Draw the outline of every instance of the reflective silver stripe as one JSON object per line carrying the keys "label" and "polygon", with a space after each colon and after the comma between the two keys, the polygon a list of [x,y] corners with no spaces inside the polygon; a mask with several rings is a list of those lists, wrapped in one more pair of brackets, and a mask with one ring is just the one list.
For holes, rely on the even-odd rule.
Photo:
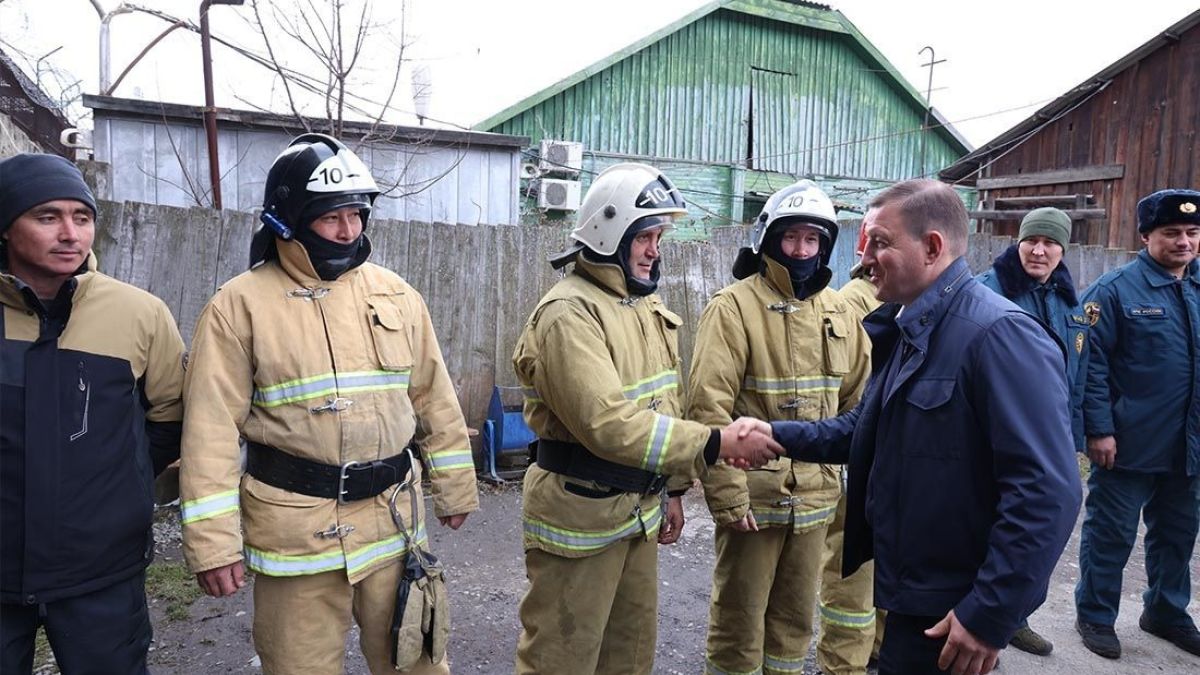
{"label": "reflective silver stripe", "polygon": [[782,509],[752,508],[751,510],[757,523],[761,525],[769,525],[786,526],[791,524],[792,520],[792,513],[790,509]]}
{"label": "reflective silver stripe", "polygon": [[801,673],[804,669],[804,664],[806,657],[802,656],[791,658],[774,656],[769,654],[764,654],[764,672]]}
{"label": "reflective silver stripe", "polygon": [[823,523],[832,522],[836,512],[836,505],[800,512],[795,513],[795,528],[800,529],[817,525]]}
{"label": "reflective silver stripe", "polygon": [[820,608],[820,614],[823,621],[836,625],[849,628],[864,630],[873,626],[876,618],[875,609],[863,612],[855,612],[838,609],[821,603]]}
{"label": "reflective silver stripe", "polygon": [[[248,545],[244,547],[245,562],[253,571],[271,576],[299,576],[346,568],[348,574],[353,574],[376,562],[405,553],[407,548],[404,538],[398,534],[380,541],[373,543],[347,554],[340,550],[335,550],[327,553],[304,556],[295,556],[270,553],[256,549]],[[417,541],[423,543],[426,539],[425,529],[422,522],[417,529]]]}
{"label": "reflective silver stripe", "polygon": [[443,471],[464,468],[474,468],[474,463],[472,454],[470,449],[455,449],[432,453],[428,456],[428,460],[430,471]]}
{"label": "reflective silver stripe", "polygon": [[647,446],[642,461],[642,468],[655,473],[661,473],[660,468],[669,443],[674,424],[676,418],[656,414],[656,419],[654,427],[647,442]]}
{"label": "reflective silver stripe", "polygon": [[759,393],[793,393],[831,390],[836,391],[840,389],[842,378],[838,377],[823,377],[825,376],[774,378],[758,377],[747,375],[743,383],[743,389]]}
{"label": "reflective silver stripe", "polygon": [[244,550],[246,565],[256,572],[274,576],[295,576],[311,574],[345,568],[345,559],[341,550],[333,551],[325,554],[309,556],[288,556],[269,553],[245,545]]}
{"label": "reflective silver stripe", "polygon": [[[346,563],[347,573],[352,575],[374,563],[384,559],[401,555],[407,552],[408,548],[403,537],[399,535],[395,535],[352,552],[346,556]],[[417,523],[416,538],[418,544],[424,546],[426,541],[426,531],[423,522]]]}
{"label": "reflective silver stripe", "polygon": [[678,388],[678,375],[675,370],[664,371],[630,385],[623,387],[622,391],[627,399],[635,401],[639,399],[665,391]]}
{"label": "reflective silver stripe", "polygon": [[405,389],[409,386],[411,371],[385,371],[384,370],[342,373],[328,373],[255,389],[253,396],[253,404],[260,407],[270,407],[337,394],[376,390]]}
{"label": "reflective silver stripe", "polygon": [[705,671],[705,675],[762,675],[763,671],[761,666],[752,670],[746,671],[739,671],[725,670],[714,663],[710,657],[706,658]]}
{"label": "reflective silver stripe", "polygon": [[790,508],[779,508],[757,507],[751,509],[757,523],[761,525],[782,526],[792,525],[797,529],[803,529],[832,521],[836,511],[836,505],[807,511],[796,511]]}
{"label": "reflective silver stripe", "polygon": [[[613,530],[601,532],[581,532],[558,527],[530,518],[524,518],[524,532],[527,536],[547,544],[575,551],[591,551],[598,550],[618,541],[643,533],[642,519],[635,515],[629,520]],[[662,514],[661,507],[655,506],[651,512],[642,514],[645,524],[645,533],[653,533],[661,523]]]}
{"label": "reflective silver stripe", "polygon": [[235,489],[185,502],[181,502],[180,509],[181,524],[188,524],[239,510],[239,491]]}

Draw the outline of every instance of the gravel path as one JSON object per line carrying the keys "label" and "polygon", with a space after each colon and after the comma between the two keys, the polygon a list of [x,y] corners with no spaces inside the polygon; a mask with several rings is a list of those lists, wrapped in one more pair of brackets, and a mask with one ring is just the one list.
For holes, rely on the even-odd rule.
{"label": "gravel path", "polygon": [[[448,567],[453,619],[451,654],[454,673],[511,673],[518,630],[517,609],[525,584],[520,537],[520,493],[514,484],[499,488],[481,486],[481,508],[459,532],[451,533],[433,523],[430,528],[433,549]],[[1116,629],[1124,644],[1124,656],[1119,662],[1102,659],[1085,650],[1074,631],[1073,588],[1077,575],[1078,530],[1057,568],[1047,603],[1031,618],[1031,624],[1055,643],[1055,653],[1044,659],[1006,649],[999,672],[1053,674],[1200,673],[1200,660],[1136,628],[1140,606],[1140,592],[1145,583],[1140,544],[1127,570],[1123,610]],[[660,550],[660,613],[656,674],[701,674],[713,558],[711,543],[713,525],[697,490],[684,499],[688,522],[681,542]],[[250,640],[251,590],[248,586],[232,598],[219,600],[203,597],[190,606],[190,621],[167,622],[160,602],[154,603],[155,641],[151,655],[151,670],[158,675],[205,675],[221,673],[258,673],[260,669]],[[159,562],[179,561],[177,519],[168,519],[156,532],[162,547]],[[347,674],[366,675],[368,671],[357,651],[355,632],[348,639]],[[1193,560],[1193,578],[1200,582],[1200,564]],[[810,664],[805,675],[819,672]]]}

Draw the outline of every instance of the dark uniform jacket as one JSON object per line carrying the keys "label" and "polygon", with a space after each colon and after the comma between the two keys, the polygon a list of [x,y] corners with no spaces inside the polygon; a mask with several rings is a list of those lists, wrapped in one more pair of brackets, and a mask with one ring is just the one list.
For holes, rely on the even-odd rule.
{"label": "dark uniform jacket", "polygon": [[1084,393],[1088,322],[1077,296],[1073,280],[1066,265],[1060,262],[1045,284],[1040,284],[1026,273],[1021,264],[1017,245],[1013,245],[998,256],[992,267],[977,277],[978,281],[1005,297],[1046,324],[1061,342],[1067,354],[1066,369],[1067,382],[1070,392],[1072,428],[1076,450],[1085,451],[1085,442],[1081,407]]}
{"label": "dark uniform jacket", "polygon": [[1176,279],[1142,250],[1132,262],[1102,276],[1084,293],[1084,309],[1092,325],[1083,412],[1087,436],[1115,436],[1117,449],[1116,468],[1140,472],[1186,471],[1189,476],[1200,475],[1200,261],[1192,261],[1182,279]]}
{"label": "dark uniform jacket", "polygon": [[960,257],[897,319],[898,305],[887,303],[863,322],[872,341],[873,374],[859,405],[853,411],[827,421],[773,423],[776,437],[796,459],[850,464],[843,572],[848,575],[869,559],[875,558],[875,602],[878,607],[908,615],[941,617],[951,610],[971,633],[995,647],[1004,647],[1023,619],[1045,599],[1048,579],[1071,533],[1081,500],[1080,483],[1072,445],[1062,351],[1041,325],[1007,300],[978,284]]}
{"label": "dark uniform jacket", "polygon": [[149,563],[152,553],[153,477],[179,454],[184,345],[170,311],[160,299],[95,271],[95,257],[89,257],[87,271],[68,280],[49,311],[27,286],[11,275],[0,273],[0,508],[0,599],[6,603],[44,603],[101,589],[138,573]]}

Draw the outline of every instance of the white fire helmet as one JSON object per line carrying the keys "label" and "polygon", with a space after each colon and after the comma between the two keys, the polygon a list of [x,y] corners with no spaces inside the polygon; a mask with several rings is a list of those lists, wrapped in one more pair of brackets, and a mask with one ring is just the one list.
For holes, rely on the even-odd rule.
{"label": "white fire helmet", "polygon": [[750,247],[755,254],[759,254],[767,232],[773,224],[790,221],[802,222],[822,232],[831,245],[836,241],[837,231],[837,221],[834,207],[829,197],[811,180],[802,180],[777,191],[768,199],[761,213],[756,220],[751,235]]}
{"label": "white fire helmet", "polygon": [[671,220],[664,219],[664,232],[674,228],[670,223],[673,218],[687,213],[686,204],[679,191],[661,171],[651,166],[638,163],[621,163],[607,168],[597,176],[590,187],[578,212],[576,226],[570,234],[571,239],[602,255],[614,254],[624,234],[635,221],[648,216],[662,215]]}

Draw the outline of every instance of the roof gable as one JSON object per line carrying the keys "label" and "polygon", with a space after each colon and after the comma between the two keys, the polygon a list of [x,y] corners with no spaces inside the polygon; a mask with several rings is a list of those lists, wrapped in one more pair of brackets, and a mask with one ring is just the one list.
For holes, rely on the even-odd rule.
{"label": "roof gable", "polygon": [[[871,66],[881,71],[881,77],[916,110],[925,111],[925,100],[916,90],[841,12],[824,5],[788,0],[714,0],[649,35],[587,67],[479,122],[473,128],[481,130],[491,129],[544,102],[653,44],[722,9],[734,12],[809,28],[816,30],[844,35],[852,49]],[[973,148],[934,107],[932,114],[937,132],[961,153],[968,153]]]}

